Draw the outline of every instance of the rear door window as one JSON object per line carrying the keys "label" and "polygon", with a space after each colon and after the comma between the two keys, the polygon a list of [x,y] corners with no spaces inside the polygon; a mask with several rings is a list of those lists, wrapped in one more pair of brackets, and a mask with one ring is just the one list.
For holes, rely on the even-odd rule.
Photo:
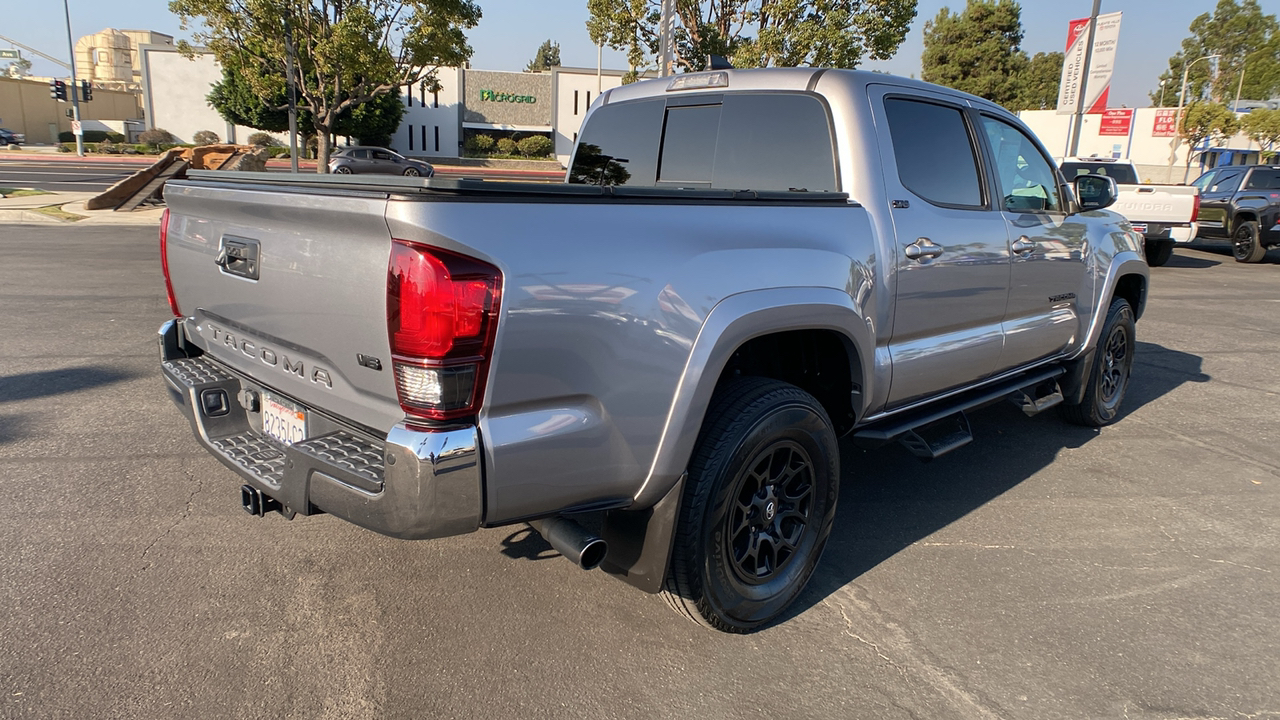
{"label": "rear door window", "polygon": [[1208,191],[1212,193],[1228,193],[1235,192],[1239,186],[1243,175],[1243,170],[1220,170],[1215,177]]}
{"label": "rear door window", "polygon": [[1268,170],[1258,169],[1251,174],[1245,185],[1246,189],[1280,189],[1280,170]]}
{"label": "rear door window", "polygon": [[914,100],[887,98],[885,104],[898,175],[904,187],[930,203],[948,207],[985,209],[974,144],[961,110],[955,107]]}

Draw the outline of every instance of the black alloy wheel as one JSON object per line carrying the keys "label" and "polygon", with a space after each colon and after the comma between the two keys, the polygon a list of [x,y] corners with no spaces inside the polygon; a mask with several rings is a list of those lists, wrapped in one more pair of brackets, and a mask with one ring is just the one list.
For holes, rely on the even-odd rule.
{"label": "black alloy wheel", "polygon": [[1259,235],[1259,227],[1256,221],[1245,221],[1239,223],[1232,236],[1233,255],[1238,262],[1247,263],[1259,263],[1266,254],[1266,247],[1262,245]]}
{"label": "black alloy wheel", "polygon": [[725,548],[735,571],[743,582],[755,585],[767,582],[781,572],[795,556],[810,520],[814,470],[812,461],[802,446],[786,439],[765,448],[743,467],[736,482],[735,503],[725,518]]}
{"label": "black alloy wheel", "polygon": [[1059,406],[1061,416],[1069,423],[1089,427],[1102,427],[1116,420],[1130,382],[1136,346],[1136,329],[1133,309],[1126,299],[1116,298],[1110,305],[1092,361],[1089,378],[1084,389],[1084,397],[1080,403],[1064,403]]}
{"label": "black alloy wheel", "polygon": [[675,611],[696,622],[724,632],[750,632],[777,618],[802,591],[817,565],[834,522],[839,486],[839,452],[834,429],[825,409],[812,395],[788,383],[761,377],[737,377],[724,382],[712,398],[688,470],[663,594]]}

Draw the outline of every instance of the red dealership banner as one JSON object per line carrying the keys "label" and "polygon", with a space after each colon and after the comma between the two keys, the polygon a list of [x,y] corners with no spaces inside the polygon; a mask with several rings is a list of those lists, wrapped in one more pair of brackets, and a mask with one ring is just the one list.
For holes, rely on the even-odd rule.
{"label": "red dealership banner", "polygon": [[1131,108],[1125,109],[1108,109],[1102,114],[1099,132],[1099,136],[1129,136],[1135,111]]}
{"label": "red dealership banner", "polygon": [[1155,114],[1153,128],[1153,137],[1174,137],[1177,135],[1176,128],[1176,118],[1177,110],[1173,109],[1158,109]]}

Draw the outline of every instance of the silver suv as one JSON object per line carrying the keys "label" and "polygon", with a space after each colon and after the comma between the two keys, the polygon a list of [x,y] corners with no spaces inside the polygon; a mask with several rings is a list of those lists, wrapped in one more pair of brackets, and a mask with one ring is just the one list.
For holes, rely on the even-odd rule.
{"label": "silver suv", "polygon": [[362,146],[350,146],[336,151],[330,159],[329,166],[330,173],[343,174],[385,174],[430,177],[434,176],[434,167],[428,163],[407,158],[385,148]]}

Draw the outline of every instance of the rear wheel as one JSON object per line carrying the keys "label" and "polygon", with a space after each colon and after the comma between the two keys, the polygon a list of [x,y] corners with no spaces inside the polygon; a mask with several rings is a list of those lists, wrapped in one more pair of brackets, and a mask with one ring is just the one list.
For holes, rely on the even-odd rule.
{"label": "rear wheel", "polygon": [[1172,241],[1162,240],[1147,240],[1145,244],[1145,253],[1148,265],[1152,267],[1159,267],[1165,265],[1169,260],[1173,253],[1174,245]]}
{"label": "rear wheel", "polygon": [[776,618],[801,592],[817,565],[834,520],[839,481],[839,453],[834,428],[824,409],[811,395],[792,385],[764,378],[734,378],[718,390],[709,409],[689,469],[664,594],[677,612],[708,627],[727,632],[748,632]]}
{"label": "rear wheel", "polygon": [[1266,247],[1262,245],[1259,235],[1259,227],[1256,221],[1247,221],[1239,223],[1232,237],[1233,255],[1238,262],[1247,263],[1259,263],[1266,254]]}
{"label": "rear wheel", "polygon": [[1130,380],[1136,343],[1134,312],[1126,299],[1115,299],[1109,309],[1092,362],[1093,364],[1082,402],[1078,404],[1065,403],[1059,406],[1061,415],[1067,422],[1088,427],[1100,427],[1111,423],[1116,419]]}

